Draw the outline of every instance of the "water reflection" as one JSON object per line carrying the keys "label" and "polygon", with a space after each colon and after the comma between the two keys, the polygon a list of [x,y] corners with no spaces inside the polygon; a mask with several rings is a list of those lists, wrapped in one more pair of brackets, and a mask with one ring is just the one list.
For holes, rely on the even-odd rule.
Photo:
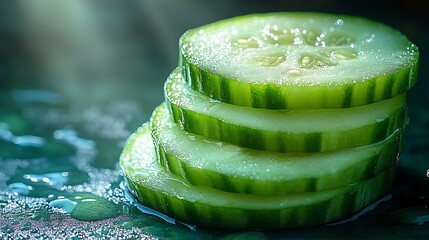
{"label": "water reflection", "polygon": [[[162,85],[170,71],[177,65],[177,39],[184,30],[223,18],[252,11],[298,9],[299,1],[278,3],[282,8],[269,7],[270,3],[263,2],[259,4],[240,1],[154,1],[108,1],[100,4],[95,1],[43,1],[22,1],[17,4],[2,4],[0,10],[0,236],[51,238],[56,235],[60,238],[133,238],[210,239],[231,238],[254,239],[308,238],[312,237],[327,238],[345,233],[356,237],[391,238],[412,232],[415,237],[427,236],[428,179],[425,175],[428,165],[428,99],[425,85],[415,89],[411,96],[409,135],[407,149],[400,162],[399,181],[390,201],[383,202],[373,211],[352,222],[330,227],[320,226],[303,231],[298,229],[285,232],[217,232],[209,230],[192,231],[179,224],[173,225],[141,213],[138,208],[130,205],[120,185],[122,175],[117,165],[117,160],[127,136],[149,117],[154,107],[163,101]],[[403,27],[419,43],[427,40],[427,30],[404,20]],[[96,215],[108,209],[112,215],[102,215],[105,220],[91,221],[74,211],[82,204],[82,212],[93,210]],[[326,10],[332,1],[321,1],[315,6]],[[397,22],[407,8],[403,8],[401,12],[393,15]],[[373,16],[381,17],[387,12],[374,10]],[[102,203],[100,209],[90,203]],[[386,218],[392,220],[388,225],[382,221]],[[428,70],[422,69],[423,80]]]}

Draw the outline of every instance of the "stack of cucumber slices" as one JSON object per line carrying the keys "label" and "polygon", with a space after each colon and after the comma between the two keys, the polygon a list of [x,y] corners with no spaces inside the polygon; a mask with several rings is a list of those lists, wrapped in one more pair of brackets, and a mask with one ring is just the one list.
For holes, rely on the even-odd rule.
{"label": "stack of cucumber slices", "polygon": [[398,31],[380,23],[359,17],[313,13],[269,13],[235,17],[187,31],[180,39],[179,65],[165,81],[165,101],[154,110],[151,119],[130,136],[119,161],[131,192],[143,204],[184,222],[204,227],[230,229],[275,229],[323,224],[350,217],[390,191],[395,171],[395,165],[401,153],[404,142],[403,136],[407,118],[406,93],[416,82],[419,53],[417,47]]}

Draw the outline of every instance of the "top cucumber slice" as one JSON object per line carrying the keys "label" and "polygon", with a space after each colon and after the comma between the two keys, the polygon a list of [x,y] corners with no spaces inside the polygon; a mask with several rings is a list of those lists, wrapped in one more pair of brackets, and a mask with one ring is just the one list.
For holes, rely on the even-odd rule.
{"label": "top cucumber slice", "polygon": [[272,109],[327,108],[354,107],[380,101],[405,92],[416,83],[419,54],[418,48],[412,43],[402,33],[383,24],[359,17],[313,13],[271,13],[242,16],[228,19],[187,31],[180,39],[180,63],[185,78],[194,89],[214,99],[237,105]]}

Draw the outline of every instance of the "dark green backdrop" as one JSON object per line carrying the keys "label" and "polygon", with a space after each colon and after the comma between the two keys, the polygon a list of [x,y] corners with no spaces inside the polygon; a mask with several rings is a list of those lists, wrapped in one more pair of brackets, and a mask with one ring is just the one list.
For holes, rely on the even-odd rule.
{"label": "dark green backdrop", "polygon": [[[165,0],[143,0],[119,1],[107,0],[103,1],[1,1],[0,6],[0,238],[80,238],[157,238],[234,239],[341,238],[352,235],[358,238],[422,238],[429,235],[429,213],[427,209],[429,202],[429,136],[428,60],[429,35],[425,19],[428,8],[420,1],[352,1],[330,0],[291,1]],[[177,66],[178,40],[181,34],[188,29],[229,17],[250,13],[272,11],[314,11],[364,16],[390,25],[402,31],[420,48],[421,58],[418,85],[408,93],[410,122],[408,127],[405,152],[399,163],[398,176],[391,200],[382,203],[373,211],[348,224],[329,227],[325,226],[276,232],[227,232],[203,230],[193,231],[180,224],[171,225],[155,217],[140,213],[135,207],[128,205],[121,187],[122,176],[117,163],[124,141],[139,125],[148,120],[153,108],[163,101],[162,87],[166,77]],[[79,208],[69,216],[57,209],[67,212],[67,204],[58,199],[73,199],[76,195],[96,201],[96,205],[78,204]],[[85,211],[89,211],[95,221],[89,221]]]}

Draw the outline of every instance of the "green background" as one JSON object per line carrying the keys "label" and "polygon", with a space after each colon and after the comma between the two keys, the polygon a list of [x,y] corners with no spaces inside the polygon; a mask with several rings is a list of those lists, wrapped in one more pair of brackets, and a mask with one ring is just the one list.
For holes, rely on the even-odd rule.
{"label": "green background", "polygon": [[[429,236],[429,180],[427,176],[429,169],[429,132],[428,59],[428,33],[425,18],[428,9],[419,1],[336,1],[332,0],[288,1],[253,1],[143,0],[119,1],[107,0],[103,1],[1,1],[0,6],[0,239],[58,238],[169,239],[251,239],[340,238],[348,237],[365,238],[417,239]],[[178,61],[178,40],[181,34],[188,29],[222,19],[243,14],[269,11],[313,11],[357,15],[383,22],[402,31],[420,48],[419,82],[408,95],[410,122],[407,131],[405,152],[399,162],[398,175],[390,200],[382,202],[373,210],[346,224],[270,232],[229,232],[204,229],[192,230],[182,224],[170,224],[157,217],[141,213],[124,195],[121,172],[118,165],[118,158],[127,137],[139,126],[148,119],[153,109],[163,101],[163,83]]]}

